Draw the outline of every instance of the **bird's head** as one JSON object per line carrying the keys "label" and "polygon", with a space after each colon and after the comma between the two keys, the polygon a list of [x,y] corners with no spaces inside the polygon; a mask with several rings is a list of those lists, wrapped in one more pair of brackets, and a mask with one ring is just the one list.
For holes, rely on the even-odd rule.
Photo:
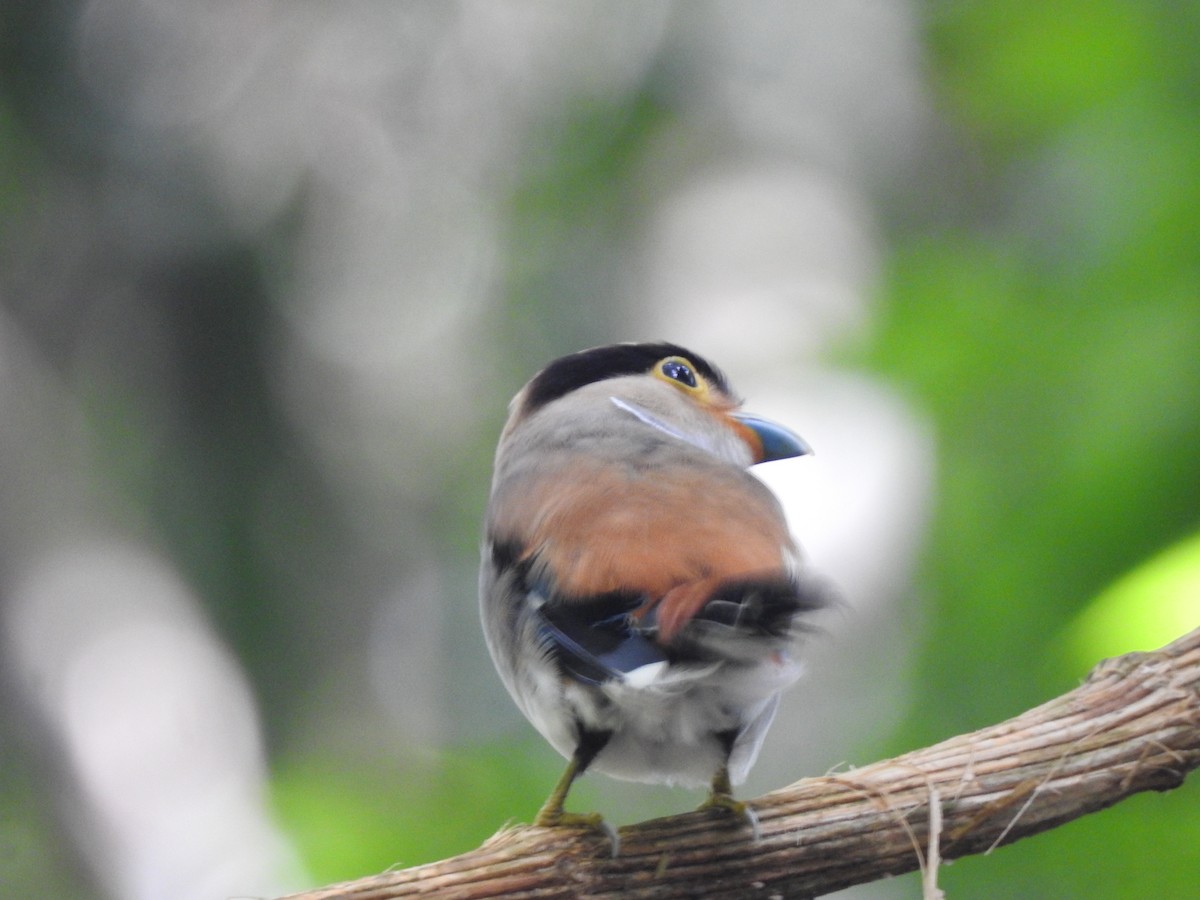
{"label": "bird's head", "polygon": [[739,410],[741,404],[724,375],[703,357],[673,343],[624,343],[585,350],[558,359],[539,372],[513,400],[504,438],[551,408],[560,427],[577,419],[579,428],[595,429],[597,423],[613,417],[625,426],[648,429],[647,434],[665,434],[740,466],[805,455],[812,450],[804,440],[779,424]]}

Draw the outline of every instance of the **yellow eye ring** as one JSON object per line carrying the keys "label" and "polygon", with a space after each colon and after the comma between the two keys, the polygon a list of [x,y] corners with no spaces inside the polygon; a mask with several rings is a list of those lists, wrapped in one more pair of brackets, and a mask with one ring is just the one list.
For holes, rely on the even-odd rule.
{"label": "yellow eye ring", "polygon": [[685,358],[678,356],[672,356],[660,360],[654,367],[653,374],[660,379],[689,394],[700,397],[706,396],[709,387],[702,376],[698,375],[693,364]]}

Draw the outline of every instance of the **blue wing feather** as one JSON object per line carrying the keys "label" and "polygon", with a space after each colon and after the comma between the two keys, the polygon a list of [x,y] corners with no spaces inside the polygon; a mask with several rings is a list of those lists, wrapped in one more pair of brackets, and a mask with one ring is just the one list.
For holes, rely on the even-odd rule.
{"label": "blue wing feather", "polygon": [[539,610],[539,635],[551,648],[564,673],[582,682],[595,685],[619,678],[643,666],[669,660],[666,650],[655,642],[652,629],[639,625],[628,613],[643,602],[642,596],[618,594],[580,602],[543,604]]}

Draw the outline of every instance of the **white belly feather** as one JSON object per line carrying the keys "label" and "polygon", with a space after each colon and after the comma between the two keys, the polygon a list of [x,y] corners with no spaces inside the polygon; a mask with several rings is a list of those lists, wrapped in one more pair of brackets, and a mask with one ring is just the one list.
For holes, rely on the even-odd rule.
{"label": "white belly feather", "polygon": [[740,731],[727,765],[732,783],[741,783],[754,761],[775,712],[779,693],[798,678],[801,667],[780,650],[756,662],[717,662],[701,665],[654,663],[596,687],[561,678],[552,660],[544,658],[526,669],[525,691],[516,697],[530,721],[559,752],[570,759],[578,741],[571,723],[578,718],[590,730],[613,732],[612,737],[589,768],[620,779],[696,787],[709,785],[726,756],[718,733]]}

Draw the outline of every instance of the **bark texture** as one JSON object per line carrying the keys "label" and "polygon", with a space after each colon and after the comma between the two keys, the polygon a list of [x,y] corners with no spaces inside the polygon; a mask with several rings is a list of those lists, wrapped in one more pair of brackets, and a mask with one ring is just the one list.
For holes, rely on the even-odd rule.
{"label": "bark texture", "polygon": [[936,896],[937,861],[973,854],[1047,830],[1142,791],[1175,789],[1200,762],[1200,632],[1199,628],[1156,652],[1131,654],[1099,663],[1080,687],[1003,723],[845,773],[803,779],[752,801],[761,823],[761,840],[720,812],[692,812],[621,828],[619,857],[611,858],[608,840],[592,832],[519,826],[502,831],[475,850],[450,859],[294,895],[290,900],[393,900],[410,897],[479,898],[803,898],[921,868],[926,871],[926,896]]}

